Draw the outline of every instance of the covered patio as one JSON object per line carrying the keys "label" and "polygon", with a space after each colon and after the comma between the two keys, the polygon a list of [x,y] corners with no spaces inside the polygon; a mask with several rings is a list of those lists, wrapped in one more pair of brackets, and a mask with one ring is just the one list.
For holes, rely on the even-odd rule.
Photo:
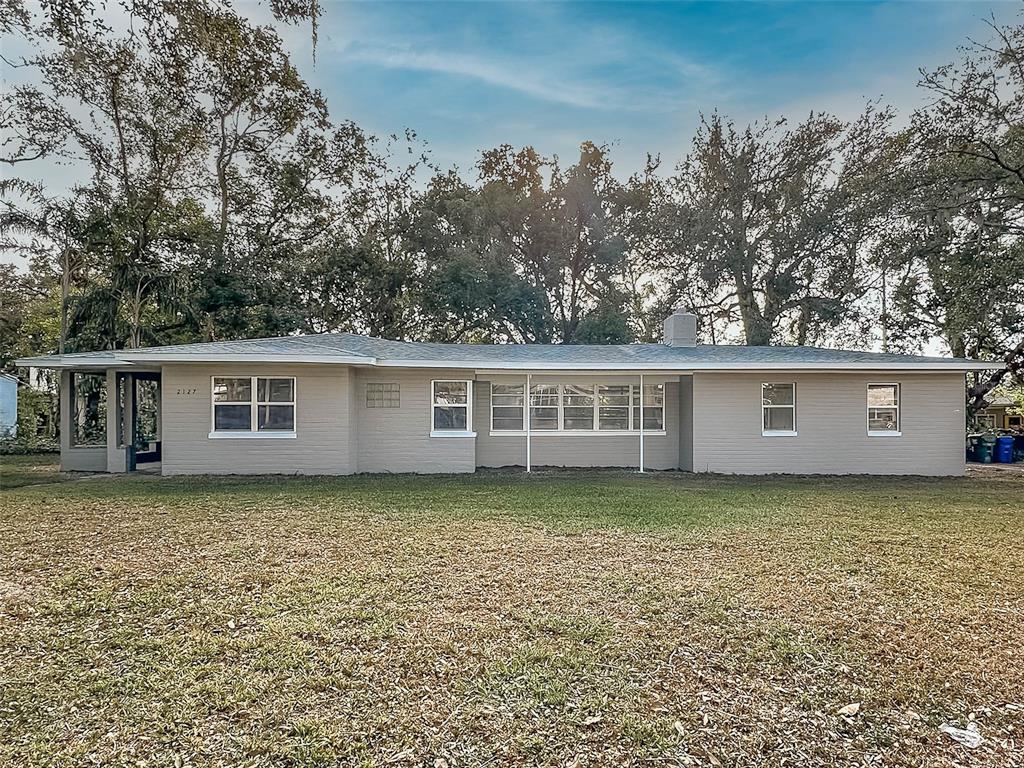
{"label": "covered patio", "polygon": [[89,365],[60,370],[60,421],[66,427],[60,431],[61,471],[130,472],[139,469],[159,470],[161,458],[161,375],[159,370],[120,369]]}

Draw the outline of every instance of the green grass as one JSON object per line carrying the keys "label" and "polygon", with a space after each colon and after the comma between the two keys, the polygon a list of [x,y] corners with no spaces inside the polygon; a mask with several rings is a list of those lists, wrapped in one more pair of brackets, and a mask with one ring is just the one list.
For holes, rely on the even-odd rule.
{"label": "green grass", "polygon": [[29,485],[58,482],[64,480],[67,476],[59,470],[59,454],[30,454],[26,455],[0,455],[0,491],[13,489]]}
{"label": "green grass", "polygon": [[[0,765],[287,766],[354,765],[466,766],[531,765],[1016,765],[1024,726],[1024,481],[1018,478],[926,479],[757,478],[615,473],[493,474],[457,477],[256,478],[101,478],[11,490],[0,496]],[[940,723],[978,721],[987,744],[969,752],[938,732]],[[843,718],[838,709],[861,701],[860,714]]]}

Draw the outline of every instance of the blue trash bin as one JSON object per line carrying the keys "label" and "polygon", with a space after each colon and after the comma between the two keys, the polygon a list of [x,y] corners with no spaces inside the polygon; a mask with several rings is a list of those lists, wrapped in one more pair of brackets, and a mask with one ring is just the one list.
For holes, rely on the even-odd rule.
{"label": "blue trash bin", "polygon": [[999,463],[1013,463],[1014,436],[1001,436],[996,440],[995,461]]}

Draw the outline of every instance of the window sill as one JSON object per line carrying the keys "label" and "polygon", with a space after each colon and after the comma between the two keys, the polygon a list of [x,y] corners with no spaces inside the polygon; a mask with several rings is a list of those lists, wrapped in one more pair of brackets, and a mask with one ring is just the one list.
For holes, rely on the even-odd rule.
{"label": "window sill", "polygon": [[274,439],[293,439],[297,437],[296,431],[242,431],[211,431],[208,436],[211,439],[261,439],[265,438]]}
{"label": "window sill", "polygon": [[[639,437],[641,433],[639,430],[531,430],[530,437],[537,437]],[[528,433],[524,430],[517,431],[491,430],[490,437],[525,437]],[[643,437],[656,436],[664,436],[668,434],[665,430],[643,430]]]}
{"label": "window sill", "polygon": [[433,430],[429,433],[431,438],[475,438],[478,434],[473,431],[445,430]]}
{"label": "window sill", "polygon": [[869,437],[902,437],[902,431],[870,431],[867,433]]}
{"label": "window sill", "polygon": [[798,435],[798,431],[763,431],[762,434],[763,437],[794,437]]}

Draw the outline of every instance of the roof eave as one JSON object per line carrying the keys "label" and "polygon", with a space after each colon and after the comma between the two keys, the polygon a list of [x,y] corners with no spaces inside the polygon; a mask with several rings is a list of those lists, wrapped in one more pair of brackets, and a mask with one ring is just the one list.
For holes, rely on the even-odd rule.
{"label": "roof eave", "polygon": [[961,372],[990,370],[999,367],[998,363],[954,360],[938,362],[779,362],[733,363],[685,361],[671,362],[591,362],[587,363],[534,361],[435,361],[413,360],[377,360],[376,367],[384,367],[473,369],[491,371],[659,371],[690,372],[786,370],[817,371],[896,371]]}
{"label": "roof eave", "polygon": [[219,363],[223,362],[240,363],[258,363],[269,362],[285,364],[307,364],[312,363],[325,364],[372,365],[376,363],[376,359],[372,357],[352,355],[310,354],[293,355],[289,354],[234,353],[205,354],[185,353],[177,354],[132,352],[124,354],[123,358],[132,362],[159,363]]}
{"label": "roof eave", "polygon": [[19,367],[53,369],[76,368],[86,368],[130,366],[131,364],[120,358],[105,356],[90,357],[86,356],[74,357],[67,357],[59,355],[44,356],[14,359],[14,365]]}

